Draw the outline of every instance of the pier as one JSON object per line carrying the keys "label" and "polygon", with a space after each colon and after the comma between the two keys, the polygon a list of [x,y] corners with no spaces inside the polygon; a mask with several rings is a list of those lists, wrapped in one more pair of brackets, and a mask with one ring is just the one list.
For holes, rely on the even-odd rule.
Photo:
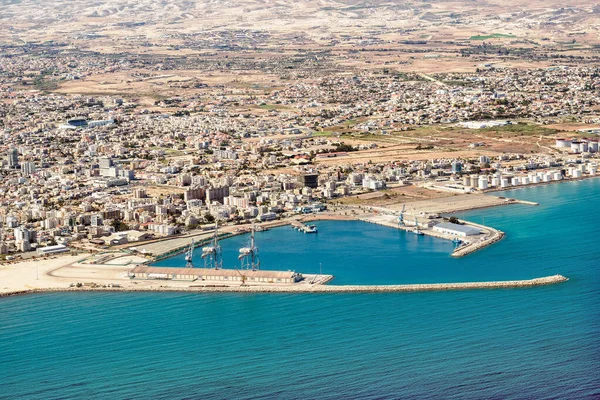
{"label": "pier", "polygon": [[316,226],[312,225],[305,224],[297,220],[294,220],[290,222],[291,226],[301,232],[308,233],[317,233],[317,229]]}
{"label": "pier", "polygon": [[[488,246],[500,240],[504,237],[505,233],[490,227],[466,221],[459,221],[466,226],[471,226],[481,230],[483,236],[479,237],[476,241],[472,241],[471,237],[465,238],[464,244],[454,250],[450,255],[454,257],[462,257]],[[359,219],[359,220],[402,230],[409,232],[413,231],[414,226],[409,226],[399,225],[396,216],[391,214],[380,214]],[[447,240],[454,240],[451,236],[435,231],[431,229],[421,228],[420,232],[425,235]]]}

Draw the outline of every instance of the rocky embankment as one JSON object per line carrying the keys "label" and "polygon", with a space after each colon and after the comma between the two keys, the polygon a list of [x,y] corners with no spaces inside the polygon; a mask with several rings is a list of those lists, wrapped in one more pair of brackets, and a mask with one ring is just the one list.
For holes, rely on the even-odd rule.
{"label": "rocky embankment", "polygon": [[239,286],[197,285],[186,287],[170,287],[166,285],[154,287],[113,286],[109,287],[101,286],[92,287],[88,286],[64,288],[34,289],[1,294],[0,297],[12,295],[52,292],[74,292],[91,291],[114,292],[203,292],[270,293],[346,293],[403,292],[449,291],[460,290],[491,289],[524,288],[555,284],[567,281],[569,279],[561,275],[552,276],[527,280],[451,283],[392,285],[342,285],[338,286],[318,285],[299,285]]}

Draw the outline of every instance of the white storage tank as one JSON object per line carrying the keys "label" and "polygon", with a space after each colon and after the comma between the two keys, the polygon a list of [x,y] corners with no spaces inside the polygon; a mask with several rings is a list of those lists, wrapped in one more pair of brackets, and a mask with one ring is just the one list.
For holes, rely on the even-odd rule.
{"label": "white storage tank", "polygon": [[463,185],[468,187],[472,186],[471,184],[471,180],[469,176],[464,176],[463,179]]}
{"label": "white storage tank", "polygon": [[586,142],[581,142],[579,146],[579,151],[582,152],[588,152],[588,143]]}
{"label": "white storage tank", "polygon": [[506,188],[510,186],[509,181],[507,178],[503,178],[502,180],[501,178],[501,188]]}
{"label": "white storage tank", "polygon": [[573,178],[581,178],[582,176],[582,171],[578,169],[577,169],[574,171]]}
{"label": "white storage tank", "polygon": [[553,180],[561,180],[562,178],[562,176],[560,172],[554,172],[553,175]]}
{"label": "white storage tank", "polygon": [[555,146],[561,148],[569,148],[571,145],[571,141],[570,139],[558,138],[560,139],[556,139],[556,141]]}
{"label": "white storage tank", "polygon": [[552,180],[552,175],[551,173],[548,173],[544,174],[543,178],[543,182],[548,182]]}
{"label": "white storage tank", "polygon": [[517,186],[515,185],[519,185],[520,181],[518,177],[512,177],[512,185]]}
{"label": "white storage tank", "polygon": [[478,179],[478,187],[480,190],[484,190],[488,188],[488,177],[486,176],[480,176]]}
{"label": "white storage tank", "polygon": [[591,152],[598,152],[599,150],[599,145],[597,141],[590,141],[588,144],[588,151]]}
{"label": "white storage tank", "polygon": [[491,181],[491,185],[492,187],[496,187],[500,185],[500,178],[496,177],[493,177]]}
{"label": "white storage tank", "polygon": [[572,142],[570,147],[572,152],[577,153],[580,151],[580,146],[581,142]]}
{"label": "white storage tank", "polygon": [[528,185],[529,183],[529,178],[527,177],[522,177],[521,180],[521,184],[524,185]]}
{"label": "white storage tank", "polygon": [[541,179],[540,180],[540,176],[536,175],[533,175],[531,178],[531,183],[535,184],[540,183]]}

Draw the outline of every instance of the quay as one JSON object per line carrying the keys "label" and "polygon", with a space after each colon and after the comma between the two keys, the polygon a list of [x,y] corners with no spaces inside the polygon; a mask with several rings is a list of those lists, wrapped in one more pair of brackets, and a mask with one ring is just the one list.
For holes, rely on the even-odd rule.
{"label": "quay", "polygon": [[335,286],[318,284],[270,285],[239,285],[231,286],[220,284],[210,284],[187,286],[169,286],[163,285],[151,287],[137,287],[130,285],[109,284],[100,286],[87,285],[58,288],[31,289],[0,293],[0,297],[14,295],[50,292],[106,291],[111,292],[185,292],[212,293],[216,292],[255,293],[380,293],[393,292],[398,293],[471,290],[490,289],[506,289],[529,288],[566,282],[569,279],[561,275],[554,275],[546,277],[524,280],[480,282],[445,283],[429,284],[383,285],[345,285]]}
{"label": "quay", "polygon": [[[483,232],[481,237],[474,241],[468,239],[460,246],[455,249],[450,255],[454,257],[462,257],[488,246],[500,240],[504,237],[505,233],[490,227],[466,221],[459,221],[468,226],[478,228]],[[392,214],[379,214],[377,215],[361,218],[359,220],[380,225],[403,230],[409,232],[413,231],[414,227],[399,225],[396,216]],[[454,239],[448,235],[429,229],[423,228],[419,230],[425,235],[447,240]]]}
{"label": "quay", "polygon": [[[170,241],[160,242],[160,245],[156,247],[163,250],[154,256],[152,260],[147,263],[152,263],[166,259],[185,252],[190,248],[190,239],[177,238]],[[212,231],[209,235],[205,234],[200,240],[194,242],[194,249],[208,244],[212,239]],[[219,240],[233,236],[231,233],[222,233],[217,236]]]}

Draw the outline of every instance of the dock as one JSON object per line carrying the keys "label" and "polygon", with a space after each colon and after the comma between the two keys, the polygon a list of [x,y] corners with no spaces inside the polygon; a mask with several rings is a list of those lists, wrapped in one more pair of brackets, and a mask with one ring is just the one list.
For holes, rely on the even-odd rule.
{"label": "dock", "polygon": [[[500,240],[505,236],[504,232],[498,230],[490,227],[466,221],[459,221],[466,225],[478,228],[484,232],[484,236],[475,241],[471,241],[467,238],[463,245],[455,249],[450,255],[454,257],[462,257],[488,246]],[[406,231],[408,232],[413,231],[414,227],[399,225],[396,216],[392,214],[380,214],[376,215],[358,219],[359,220]],[[447,240],[451,240],[454,238],[427,228],[421,228],[420,231],[425,235]]]}
{"label": "dock", "polygon": [[301,232],[308,233],[316,233],[317,231],[316,227],[314,227],[310,225],[305,224],[297,220],[294,220],[290,222],[291,226]]}

